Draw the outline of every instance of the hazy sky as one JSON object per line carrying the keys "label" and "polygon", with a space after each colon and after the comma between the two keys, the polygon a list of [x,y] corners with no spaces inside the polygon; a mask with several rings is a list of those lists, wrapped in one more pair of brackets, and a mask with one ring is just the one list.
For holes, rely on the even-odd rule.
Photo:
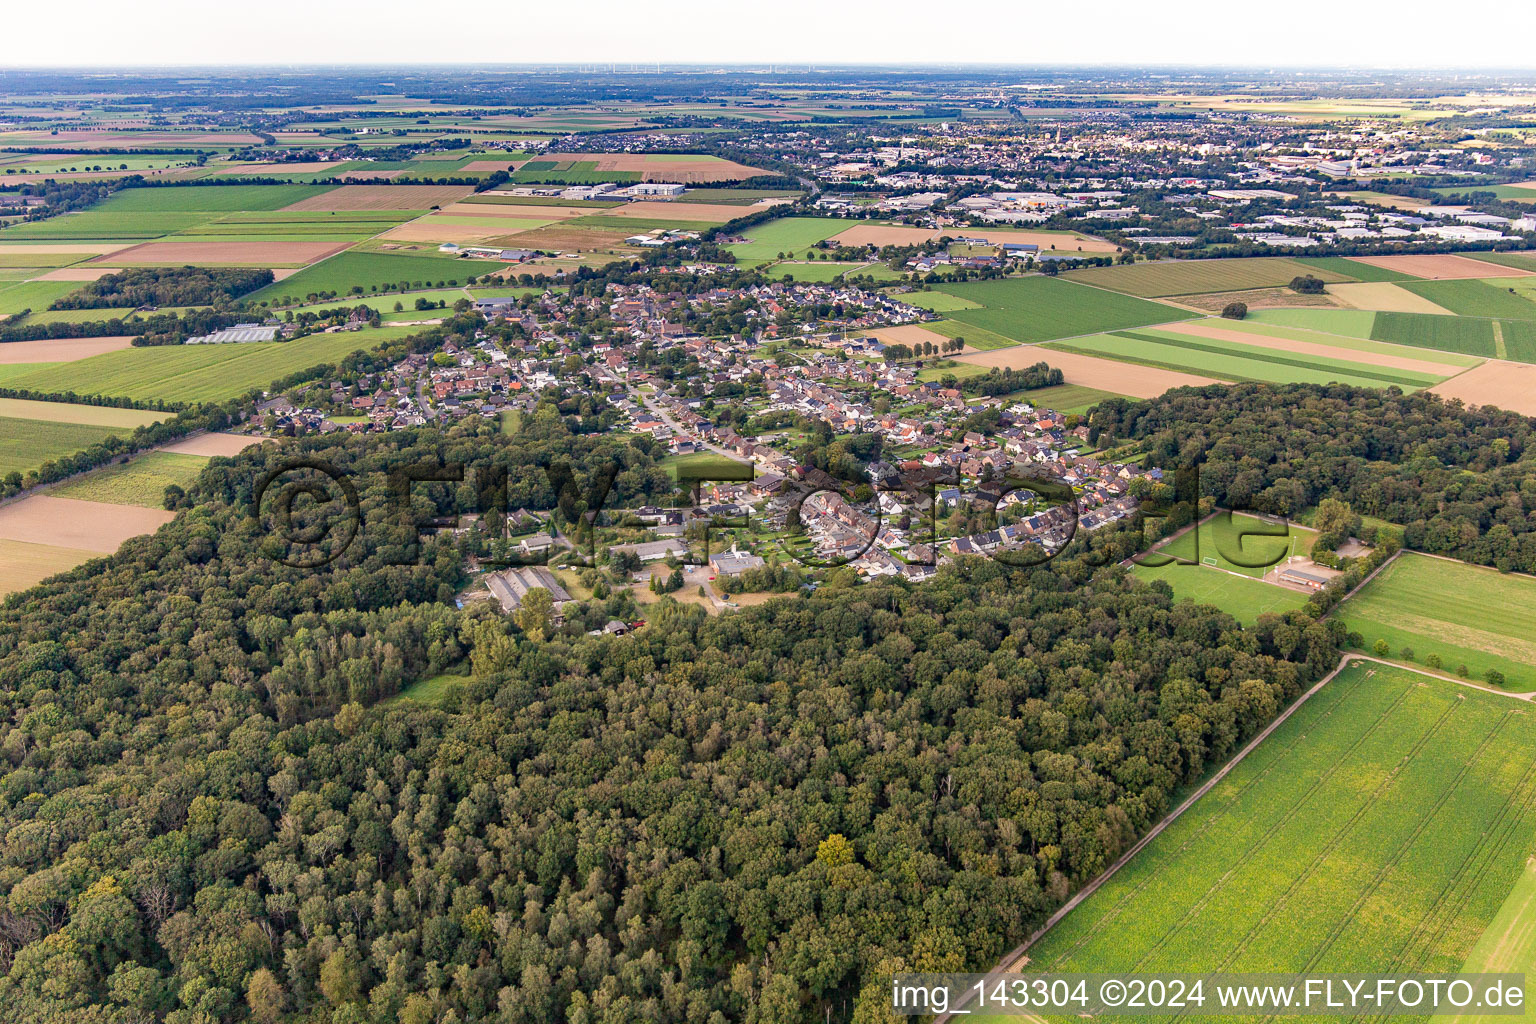
{"label": "hazy sky", "polygon": [[454,4],[403,0],[267,0],[252,4],[198,0],[69,0],[60,6],[26,1],[7,5],[0,65],[367,63],[677,62],[828,63],[938,62],[1323,65],[1536,68],[1536,0],[1467,0],[1454,4],[1371,0],[1290,4],[1222,2],[967,0],[948,2],[905,0],[780,0],[766,4],[593,0]]}

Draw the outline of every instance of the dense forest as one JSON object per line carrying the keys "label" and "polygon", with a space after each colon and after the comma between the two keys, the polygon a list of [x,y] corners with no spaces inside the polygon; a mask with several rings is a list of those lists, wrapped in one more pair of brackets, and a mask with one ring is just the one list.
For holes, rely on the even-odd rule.
{"label": "dense forest", "polygon": [[188,266],[177,268],[132,268],[106,275],[54,301],[50,308],[56,310],[111,308],[135,308],[143,306],[194,306],[226,303],[273,283],[275,279],[272,270],[252,268],[208,268]]}
{"label": "dense forest", "polygon": [[1536,455],[1531,418],[1489,407],[1473,409],[1425,392],[1412,395],[1343,386],[1241,384],[1179,389],[1148,401],[1110,400],[1098,406],[1091,418],[1090,439],[1136,440],[1147,454],[1146,463],[1167,468],[1199,465],[1202,492],[1221,506],[1293,516],[1329,497],[1345,500],[1356,513],[1401,525],[1404,546],[1512,571],[1536,572]]}
{"label": "dense forest", "polygon": [[[1337,629],[1296,613],[1244,629],[1224,613],[1187,604],[1110,566],[1133,549],[1130,532],[1098,531],[1046,566],[1025,570],[965,558],[925,586],[833,580],[816,592],[714,619],[664,598],[638,633],[616,638],[562,630],[545,640],[481,606],[454,608],[464,562],[453,533],[423,539],[389,506],[388,469],[432,460],[509,468],[509,506],[551,509],[559,503],[539,465],[567,459],[583,488],[598,467],[619,460],[615,504],[659,498],[672,487],[646,442],[572,435],[548,406],[517,437],[446,436],[428,428],[369,438],[306,438],[289,449],[354,473],[366,529],[332,564],[310,571],[273,562],[264,522],[248,510],[255,480],[278,463],[271,445],[211,464],[174,523],[0,606],[0,1004],[7,1022],[152,1021],[464,1022],[805,1021],[884,1019],[881,974],[894,968],[981,968],[1135,840],[1169,805],[1170,795],[1228,754],[1337,660]],[[473,479],[415,487],[416,517],[475,508]],[[469,674],[439,708],[388,699],[407,683],[461,665]]]}

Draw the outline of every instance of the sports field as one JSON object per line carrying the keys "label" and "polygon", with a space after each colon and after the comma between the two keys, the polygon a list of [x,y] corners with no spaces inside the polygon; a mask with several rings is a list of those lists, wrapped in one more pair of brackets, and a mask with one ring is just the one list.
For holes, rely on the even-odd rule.
{"label": "sports field", "polygon": [[1219,511],[1215,515],[1201,522],[1197,531],[1188,530],[1138,557],[1143,561],[1151,561],[1151,555],[1163,555],[1182,560],[1164,568],[1171,569],[1182,564],[1207,566],[1257,579],[1295,555],[1309,555],[1317,533],[1294,523],[1272,521],[1241,513]]}
{"label": "sports field", "polygon": [[772,260],[785,252],[801,256],[807,248],[838,233],[848,227],[848,221],[838,219],[806,217],[788,217],[749,227],[742,235],[748,241],[727,246],[728,250],[740,259],[753,260]]}
{"label": "sports field", "polygon": [[1133,567],[1133,574],[1147,582],[1162,580],[1170,586],[1176,599],[1189,599],[1199,604],[1209,604],[1221,609],[1245,624],[1255,623],[1261,614],[1283,612],[1303,607],[1309,598],[1303,593],[1246,576],[1237,576],[1205,564],[1193,565],[1175,563],[1158,568],[1138,565]]}
{"label": "sports field", "polygon": [[406,335],[420,328],[402,326],[314,335],[288,342],[224,345],[129,348],[69,363],[45,365],[6,380],[8,386],[48,392],[69,392],[182,402],[217,401],[235,397],[250,390],[264,388],[280,377],[321,364],[334,363],[351,352],[373,347],[390,338]]}
{"label": "sports field", "polygon": [[89,474],[50,491],[54,496],[114,504],[135,505],[148,508],[162,508],[165,488],[173,484],[186,490],[208,464],[208,458],[150,450],[124,464],[116,464]]}
{"label": "sports field", "polygon": [[1163,304],[1083,286],[1057,278],[1032,276],[1028,277],[938,286],[935,293],[949,295],[977,305],[947,311],[950,319],[963,324],[976,326],[1022,343],[1029,343],[1187,318],[1188,313]]}
{"label": "sports field", "polygon": [[1349,630],[1360,633],[1369,652],[1377,640],[1386,640],[1392,658],[1401,658],[1406,647],[1420,665],[1430,654],[1439,656],[1443,671],[1451,673],[1464,664],[1473,679],[1481,680],[1490,668],[1503,673],[1508,688],[1519,691],[1536,689],[1536,579],[1414,553],[1403,553],[1336,611]]}
{"label": "sports field", "polygon": [[1424,974],[1458,970],[1501,911],[1536,840],[1536,721],[1523,703],[1379,664],[1355,662],[1303,704],[1221,782],[1031,948],[1026,972],[1342,972]]}
{"label": "sports field", "polygon": [[1153,297],[1235,291],[1284,285],[1296,277],[1310,274],[1327,282],[1352,280],[1353,276],[1279,257],[1265,258],[1165,261],[1070,271],[1064,277],[1131,295]]}

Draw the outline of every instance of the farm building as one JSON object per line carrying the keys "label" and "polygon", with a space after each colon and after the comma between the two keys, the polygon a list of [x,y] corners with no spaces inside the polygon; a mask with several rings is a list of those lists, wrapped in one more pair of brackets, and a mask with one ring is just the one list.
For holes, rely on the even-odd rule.
{"label": "farm building", "polygon": [[280,330],[280,326],[252,324],[239,324],[224,330],[214,332],[206,335],[188,338],[184,344],[233,344],[275,341]]}

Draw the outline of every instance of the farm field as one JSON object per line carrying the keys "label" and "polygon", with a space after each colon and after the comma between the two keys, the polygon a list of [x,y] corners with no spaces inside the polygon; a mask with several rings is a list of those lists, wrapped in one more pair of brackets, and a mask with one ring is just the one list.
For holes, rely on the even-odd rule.
{"label": "farm field", "polygon": [[112,553],[129,538],[154,531],[174,517],[172,513],[163,510],[66,498],[45,494],[36,494],[0,507],[0,539],[68,548],[104,554]]}
{"label": "farm field", "polygon": [[[985,367],[1026,368],[1043,360],[1063,371],[1066,382],[1130,397],[1151,398],[1177,387],[1210,385],[1219,382],[1213,378],[1190,373],[1134,365],[1112,359],[1095,357],[1072,351],[1041,346],[1017,346],[956,357],[957,361]],[[938,329],[945,322],[927,325]]]}
{"label": "farm field", "polygon": [[1293,258],[1295,262],[1315,271],[1326,271],[1362,282],[1392,282],[1416,279],[1412,275],[1386,268],[1374,266],[1344,257],[1335,256],[1313,257],[1302,256]]}
{"label": "farm field", "polygon": [[1437,315],[1455,315],[1451,310],[1439,305],[1424,295],[1410,289],[1403,283],[1384,282],[1337,283],[1328,287],[1328,295],[1338,304],[1355,310],[1418,313]]}
{"label": "farm field", "polygon": [[1308,265],[1282,256],[1251,259],[1226,259],[1152,262],[1126,266],[1091,268],[1067,272],[1063,277],[1115,291],[1147,298],[1215,292],[1226,292],[1286,285],[1295,277],[1311,274],[1327,282],[1339,282],[1349,280],[1344,274]]}
{"label": "farm field", "polygon": [[1022,391],[1009,396],[1013,400],[1026,402],[1037,408],[1049,409],[1064,414],[1081,414],[1103,401],[1110,398],[1129,397],[1082,385],[1068,383],[1044,388]]}
{"label": "farm field", "polygon": [[130,431],[136,427],[150,425],[169,418],[173,413],[87,404],[0,398],[0,418],[15,418],[106,427]]}
{"label": "farm field", "polygon": [[1321,334],[1308,341],[1288,340],[1232,328],[1210,327],[1211,321],[1198,321],[1187,329],[1183,325],[1128,331],[1119,331],[1049,343],[1050,349],[1071,351],[1182,372],[1200,373],[1232,381],[1300,382],[1322,384],[1337,382],[1366,387],[1396,386],[1410,391],[1435,384],[1455,371],[1450,367],[1373,353],[1357,353],[1345,347],[1327,346]]}
{"label": "farm field", "polygon": [[214,401],[235,397],[251,389],[262,389],[278,378],[323,363],[332,363],[351,353],[415,331],[413,327],[385,327],[371,330],[314,335],[288,342],[198,346],[172,346],[126,349],[65,364],[47,365],[6,380],[8,386],[43,391],[58,391],[183,402]]}
{"label": "farm field", "polygon": [[727,246],[728,250],[741,259],[754,260],[774,260],[783,252],[795,253],[826,239],[845,229],[847,222],[839,219],[806,217],[788,217],[752,226],[742,233],[747,241]]}
{"label": "farm field", "polygon": [[962,324],[977,326],[1024,344],[1127,327],[1136,327],[1186,318],[1184,312],[1159,303],[1084,287],[1069,281],[1041,276],[938,286],[937,291],[977,304],[977,308],[948,310],[949,318]]}
{"label": "farm field", "polygon": [[1522,276],[1530,271],[1507,267],[1503,273],[1489,272],[1488,264],[1484,261],[1454,254],[1426,254],[1347,257],[1349,261],[1398,272],[1420,279],[1460,279],[1511,276]]}
{"label": "farm field", "polygon": [[1458,398],[1468,405],[1490,405],[1536,417],[1536,365],[1489,359],[1480,366],[1442,382],[1429,390],[1448,399]]}
{"label": "farm field", "polygon": [[1318,309],[1267,309],[1256,311],[1251,311],[1243,323],[1246,328],[1254,324],[1261,324],[1295,328],[1360,339],[1370,339],[1377,313],[1367,310]]}
{"label": "farm field", "polygon": [[223,186],[160,188],[135,188],[120,190],[91,209],[108,213],[231,213],[245,211],[276,211],[300,202],[320,196],[332,190],[333,186],[295,185],[229,185]]}
{"label": "farm field", "polygon": [[945,236],[984,239],[991,246],[999,246],[1006,242],[1037,245],[1041,250],[1057,250],[1066,252],[1115,253],[1119,247],[1107,240],[1076,232],[987,227],[960,227],[933,229],[873,223],[861,223],[836,235],[835,240],[845,246],[862,246],[915,245],[937,240]]}
{"label": "farm field", "polygon": [[1030,949],[1027,972],[1255,971],[1437,973],[1459,969],[1511,893],[1536,837],[1536,729],[1526,708],[1512,700],[1379,664],[1355,662],[1313,696],[1202,799]]}
{"label": "farm field", "polygon": [[1493,320],[1394,312],[1377,312],[1372,326],[1371,339],[1416,347],[1487,357],[1497,356]]}
{"label": "farm field", "polygon": [[24,474],[58,458],[70,455],[110,436],[130,434],[132,429],[35,419],[0,416],[0,477],[15,471]]}
{"label": "farm field", "polygon": [[0,599],[11,593],[27,589],[47,578],[70,569],[94,558],[101,557],[100,552],[0,538]]}
{"label": "farm field", "polygon": [[162,509],[165,487],[174,484],[186,490],[207,465],[207,457],[150,450],[124,463],[114,464],[52,489],[48,492],[57,497]]}
{"label": "farm field", "polygon": [[[1465,973],[1529,972],[1531,964],[1536,963],[1536,856],[1532,856],[1526,863],[1518,881],[1495,917],[1474,946],[1461,970]],[[1509,1022],[1512,1017],[1487,1014],[1467,1014],[1450,1017],[1449,1024],[1494,1024],[1499,1021]],[[1533,987],[1528,977],[1526,990],[1528,1007]]]}
{"label": "farm field", "polygon": [[1368,652],[1378,639],[1386,641],[1394,659],[1409,647],[1420,664],[1431,654],[1438,655],[1447,674],[1464,664],[1474,680],[1481,680],[1490,668],[1503,673],[1508,689],[1519,691],[1536,689],[1536,580],[1458,562],[1405,552],[1335,611],[1349,629],[1361,633]]}
{"label": "farm field", "polygon": [[501,265],[493,261],[463,261],[443,256],[423,256],[362,252],[344,252],[273,283],[247,297],[248,301],[274,303],[287,296],[297,299],[326,292],[346,297],[354,287],[361,287],[365,293],[378,288],[398,289],[402,284],[418,288],[461,283],[471,276],[479,276],[497,269]]}
{"label": "farm field", "polygon": [[1429,300],[1449,312],[1460,316],[1523,319],[1536,319],[1536,303],[1506,283],[1471,279],[1408,282],[1397,286]]}

